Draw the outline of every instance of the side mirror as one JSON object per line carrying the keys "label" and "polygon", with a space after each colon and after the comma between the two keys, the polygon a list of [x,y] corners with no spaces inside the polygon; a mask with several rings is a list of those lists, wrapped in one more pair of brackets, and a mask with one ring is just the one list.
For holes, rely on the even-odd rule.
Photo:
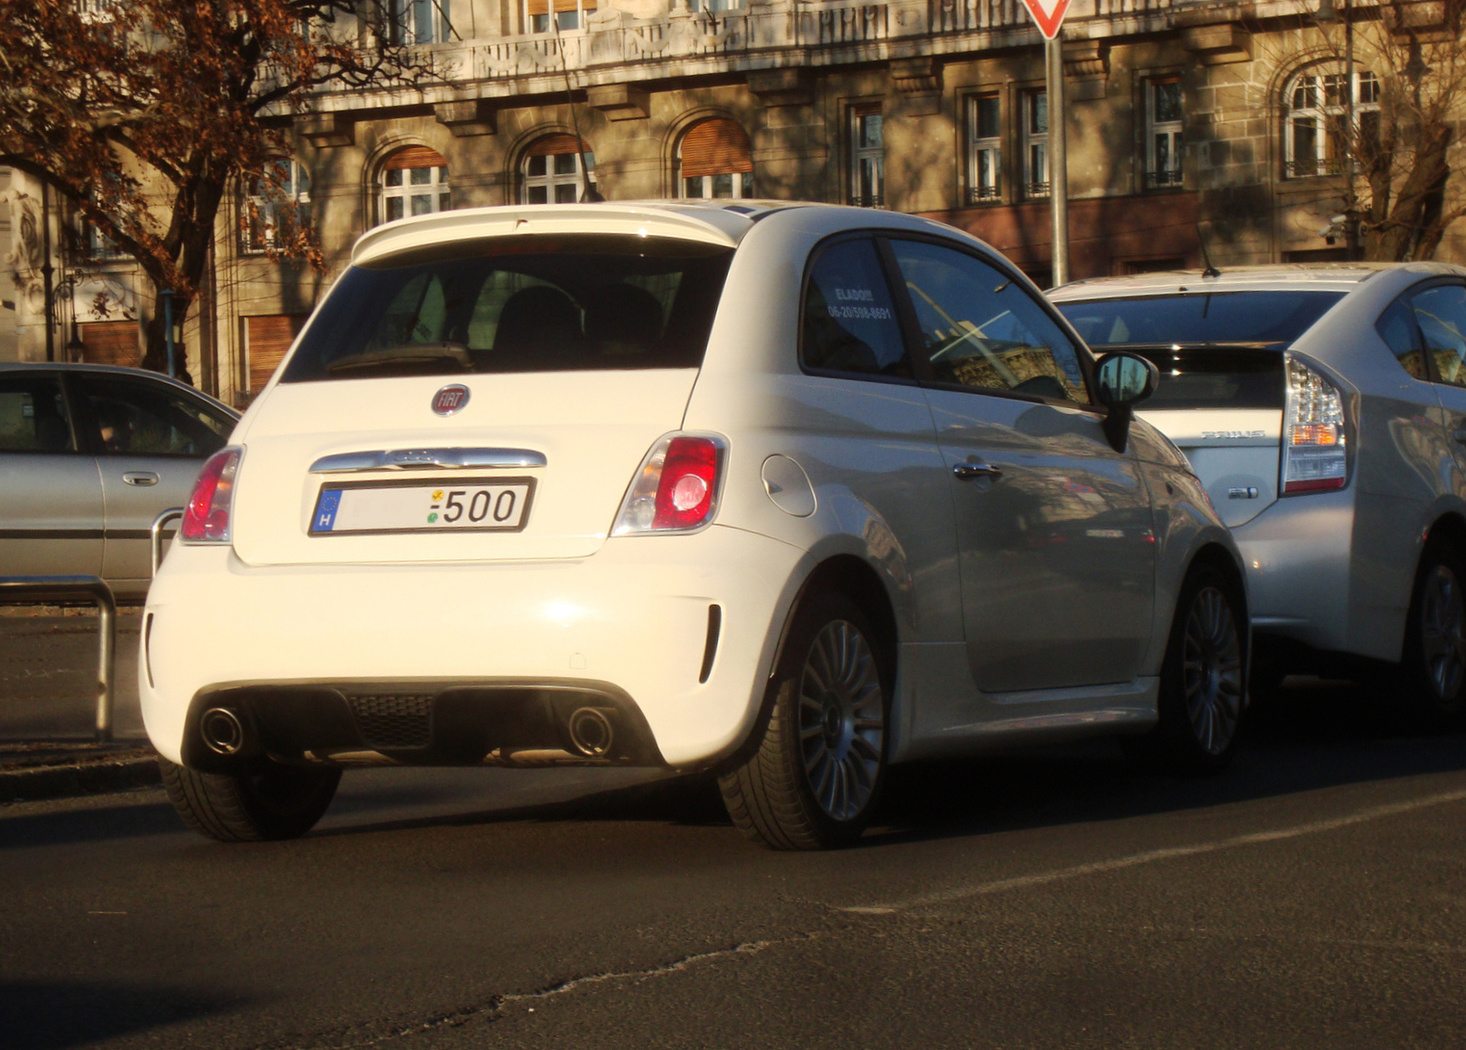
{"label": "side mirror", "polygon": [[1099,359],[1097,398],[1109,411],[1102,424],[1106,437],[1117,452],[1124,452],[1135,405],[1152,395],[1158,386],[1160,378],[1158,369],[1152,362],[1135,354],[1123,351],[1105,355]]}

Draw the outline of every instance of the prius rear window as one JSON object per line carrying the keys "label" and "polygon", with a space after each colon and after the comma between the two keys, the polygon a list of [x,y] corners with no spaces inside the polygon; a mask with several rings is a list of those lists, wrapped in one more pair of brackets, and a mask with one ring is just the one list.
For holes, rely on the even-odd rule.
{"label": "prius rear window", "polygon": [[1297,339],[1343,296],[1341,292],[1292,290],[1181,294],[1133,298],[1059,302],[1055,304],[1090,346],[1175,344],[1190,345],[1251,343],[1256,344],[1290,343]]}
{"label": "prius rear window", "polygon": [[698,367],[701,361],[732,253],[730,248],[666,238],[573,234],[497,238],[416,250],[349,269],[318,311],[281,378],[293,382],[403,375]]}

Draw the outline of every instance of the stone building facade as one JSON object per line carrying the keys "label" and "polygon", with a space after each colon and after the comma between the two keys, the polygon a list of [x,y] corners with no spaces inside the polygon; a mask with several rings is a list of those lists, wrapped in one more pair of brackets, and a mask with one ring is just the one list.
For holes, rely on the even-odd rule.
{"label": "stone building facade", "polygon": [[[447,208],[580,199],[589,186],[608,200],[719,196],[831,201],[900,210],[941,219],[993,243],[1043,286],[1053,272],[1043,40],[1018,0],[384,0],[399,15],[401,40],[420,45],[438,79],[413,92],[324,92],[280,120],[291,141],[290,177],[298,205],[318,231],[330,270],[324,274],[266,258],[270,217],[251,223],[246,187],[220,219],[213,268],[182,339],[193,378],[226,400],[243,403],[259,388],[362,232],[393,217]],[[1378,23],[1377,0],[1354,0],[1361,40],[1353,79],[1342,75],[1340,22],[1321,22],[1318,0],[1238,3],[1219,0],[1072,0],[1063,29],[1071,277],[1203,265],[1203,251],[1217,265],[1344,257],[1348,178],[1326,131],[1343,118],[1366,122],[1390,84],[1386,71],[1371,68],[1362,27]],[[53,354],[80,341],[87,356],[125,356],[154,297],[127,263],[101,254],[57,261],[58,273],[77,275],[53,321],[77,330],[53,335]],[[1411,1],[1399,31],[1435,32],[1442,5]],[[21,310],[15,357],[42,357],[33,322]],[[1452,229],[1436,257],[1466,260],[1466,239]],[[99,317],[91,310],[101,289],[122,313]]]}

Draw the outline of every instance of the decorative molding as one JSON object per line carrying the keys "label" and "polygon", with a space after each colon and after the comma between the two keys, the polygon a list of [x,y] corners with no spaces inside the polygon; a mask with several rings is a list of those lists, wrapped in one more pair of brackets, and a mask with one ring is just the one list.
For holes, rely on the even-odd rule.
{"label": "decorative molding", "polygon": [[622,83],[592,86],[587,89],[588,104],[612,121],[647,119],[650,115],[650,94],[647,89],[633,84]]}
{"label": "decorative molding", "polygon": [[355,123],[347,113],[308,113],[297,118],[297,125],[301,133],[313,147],[318,149],[353,145],[355,141]]}
{"label": "decorative molding", "polygon": [[808,105],[813,101],[813,93],[806,70],[800,66],[750,71],[747,76],[747,87],[766,107]]}
{"label": "decorative molding", "polygon": [[1228,23],[1189,27],[1183,31],[1183,47],[1197,55],[1203,65],[1213,65],[1249,61],[1252,57],[1251,34],[1240,26]]}
{"label": "decorative molding", "polygon": [[455,137],[461,137],[497,134],[497,114],[495,109],[483,100],[468,99],[434,104],[433,109],[438,121],[448,127]]}

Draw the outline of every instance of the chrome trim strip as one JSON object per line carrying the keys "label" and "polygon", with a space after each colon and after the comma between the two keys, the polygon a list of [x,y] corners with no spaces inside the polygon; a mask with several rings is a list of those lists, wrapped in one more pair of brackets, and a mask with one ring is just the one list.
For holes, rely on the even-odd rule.
{"label": "chrome trim strip", "polygon": [[322,457],[311,464],[310,471],[313,475],[374,470],[455,469],[521,469],[547,466],[545,454],[531,450],[504,448],[410,448],[403,449],[367,451],[335,454]]}

